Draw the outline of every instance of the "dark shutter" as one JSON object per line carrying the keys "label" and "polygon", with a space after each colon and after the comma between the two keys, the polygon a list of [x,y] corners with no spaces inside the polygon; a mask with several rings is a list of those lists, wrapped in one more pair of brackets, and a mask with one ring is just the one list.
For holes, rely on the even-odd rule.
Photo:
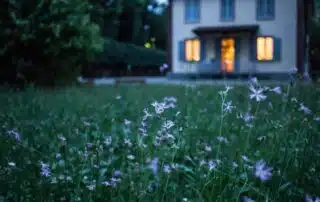
{"label": "dark shutter", "polygon": [[181,61],[185,61],[185,41],[183,40],[181,41],[179,41],[178,45],[179,57],[180,62]]}
{"label": "dark shutter", "polygon": [[256,61],[257,59],[257,37],[253,36],[251,36],[249,40],[249,54],[250,54],[249,56],[251,61]]}
{"label": "dark shutter", "polygon": [[200,58],[202,62],[204,62],[206,58],[206,43],[205,39],[201,39],[200,48]]}
{"label": "dark shutter", "polygon": [[281,59],[282,46],[282,42],[280,38],[278,38],[274,37],[274,60],[276,61],[280,61]]}

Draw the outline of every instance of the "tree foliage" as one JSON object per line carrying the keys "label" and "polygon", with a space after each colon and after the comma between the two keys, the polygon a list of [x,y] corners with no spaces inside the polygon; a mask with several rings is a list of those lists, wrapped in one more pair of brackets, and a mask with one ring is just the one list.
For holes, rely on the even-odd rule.
{"label": "tree foliage", "polygon": [[98,24],[92,22],[90,15],[91,4],[87,1],[83,0],[32,0],[28,1],[18,0],[5,0],[0,3],[1,14],[0,15],[0,52],[1,50],[0,60],[2,67],[0,76],[2,81],[11,82],[19,75],[27,82],[42,85],[55,85],[60,84],[75,78],[82,66],[92,59],[95,54],[103,50],[103,41]]}

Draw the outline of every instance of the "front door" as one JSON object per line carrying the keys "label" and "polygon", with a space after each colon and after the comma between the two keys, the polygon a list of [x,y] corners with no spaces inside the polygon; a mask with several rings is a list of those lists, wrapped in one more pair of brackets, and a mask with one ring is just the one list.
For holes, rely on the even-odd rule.
{"label": "front door", "polygon": [[233,38],[223,38],[221,41],[221,71],[224,72],[234,72],[235,68],[235,39]]}

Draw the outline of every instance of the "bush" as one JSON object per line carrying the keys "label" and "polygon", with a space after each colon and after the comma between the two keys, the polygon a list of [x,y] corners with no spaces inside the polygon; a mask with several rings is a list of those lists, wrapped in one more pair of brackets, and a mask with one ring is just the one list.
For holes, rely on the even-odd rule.
{"label": "bush", "polygon": [[129,64],[132,66],[137,66],[141,67],[150,66],[159,66],[166,62],[166,52],[154,49],[149,49],[131,44],[127,44],[115,41],[111,39],[105,41],[104,49],[102,53],[98,55],[96,62],[100,63],[111,64],[122,63]]}
{"label": "bush", "polygon": [[58,0],[44,1],[37,0],[33,1],[13,1],[5,0],[0,3],[0,36],[1,40],[0,51],[0,62],[3,67],[0,73],[0,80],[6,83],[14,83],[18,74],[27,83],[33,83],[37,85],[60,85],[72,82],[79,74],[82,67],[88,63],[97,52],[102,51],[103,47],[103,39],[100,34],[100,30],[99,26],[91,21],[89,13],[91,6],[86,0],[74,0],[62,1]]}

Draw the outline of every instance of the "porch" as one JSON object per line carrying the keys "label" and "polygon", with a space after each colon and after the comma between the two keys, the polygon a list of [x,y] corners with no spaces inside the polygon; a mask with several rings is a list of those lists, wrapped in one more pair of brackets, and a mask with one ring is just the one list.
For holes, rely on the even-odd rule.
{"label": "porch", "polygon": [[259,27],[258,25],[247,25],[245,26],[212,27],[203,27],[195,28],[193,31],[198,37],[201,43],[201,60],[196,64],[197,74],[206,77],[245,77],[256,72],[255,53],[255,41]]}

